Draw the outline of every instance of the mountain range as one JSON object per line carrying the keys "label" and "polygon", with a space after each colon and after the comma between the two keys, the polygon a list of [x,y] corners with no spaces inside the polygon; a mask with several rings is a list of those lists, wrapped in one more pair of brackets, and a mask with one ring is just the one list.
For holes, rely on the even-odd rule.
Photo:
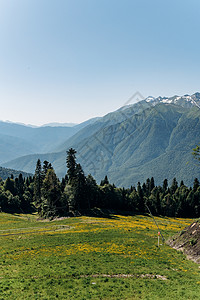
{"label": "mountain range", "polygon": [[189,95],[168,97],[149,97],[139,102],[125,106],[100,118],[95,118],[71,127],[46,127],[32,128],[16,124],[6,124],[0,121],[0,163],[5,167],[33,173],[38,157],[42,161],[47,160],[52,163],[58,176],[62,178],[66,173],[66,150],[72,147],[77,150],[77,159],[81,164],[86,174],[91,173],[98,182],[107,175],[110,181],[119,186],[125,186],[136,185],[138,181],[144,182],[148,177],[154,177],[156,184],[161,184],[166,177],[170,182],[175,176],[178,181],[183,180],[185,184],[192,185],[195,176],[200,178],[200,169],[192,156],[192,150],[200,141],[200,93]]}
{"label": "mountain range", "polygon": [[65,142],[68,138],[72,136],[86,126],[95,122],[96,118],[95,118],[74,126],[58,126],[58,123],[54,126],[48,126],[34,127],[27,125],[9,122],[0,121],[0,164],[1,164],[19,157],[30,154],[39,153],[46,153],[56,151],[57,147],[61,144]]}

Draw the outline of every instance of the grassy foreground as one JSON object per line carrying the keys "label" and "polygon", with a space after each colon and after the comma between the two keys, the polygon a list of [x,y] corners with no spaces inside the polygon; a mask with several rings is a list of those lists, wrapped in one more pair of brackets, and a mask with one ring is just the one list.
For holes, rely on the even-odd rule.
{"label": "grassy foreground", "polygon": [[[109,218],[97,218],[87,217],[71,218],[48,222],[37,221],[35,215],[13,215],[0,213],[0,299],[114,299],[200,299],[200,270],[198,265],[186,259],[183,254],[172,249],[164,244],[157,248],[157,229],[151,217],[143,216],[133,216],[127,217],[114,215]],[[192,219],[156,218],[163,235],[167,238],[192,223]]]}

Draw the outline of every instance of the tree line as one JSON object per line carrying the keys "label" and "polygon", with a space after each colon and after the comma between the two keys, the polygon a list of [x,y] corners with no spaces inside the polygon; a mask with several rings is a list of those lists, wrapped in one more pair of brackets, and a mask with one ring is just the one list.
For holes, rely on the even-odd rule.
{"label": "tree line", "polygon": [[119,188],[110,183],[107,176],[98,185],[92,175],[85,176],[84,172],[80,164],[76,160],[76,151],[72,148],[67,151],[66,165],[67,163],[67,173],[65,177],[59,180],[52,166],[47,160],[42,163],[38,158],[34,175],[24,179],[21,174],[17,178],[9,177],[4,181],[0,180],[0,210],[6,212],[26,212],[37,211],[40,217],[45,218],[53,218],[57,216],[74,216],[78,212],[95,208],[129,211],[143,214],[148,212],[148,207],[154,215],[159,215],[175,217],[199,217],[200,213],[200,184],[197,178],[194,180],[193,187],[189,187],[185,186],[182,180],[179,185],[175,177],[169,187],[168,180],[164,179],[162,186],[156,186],[153,177],[147,179],[145,183],[138,182],[136,187],[132,186],[129,188]]}

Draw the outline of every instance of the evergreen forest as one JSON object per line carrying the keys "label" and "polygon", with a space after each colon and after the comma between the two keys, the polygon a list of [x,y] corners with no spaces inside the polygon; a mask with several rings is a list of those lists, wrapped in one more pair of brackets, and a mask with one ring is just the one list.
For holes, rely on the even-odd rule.
{"label": "evergreen forest", "polygon": [[[179,184],[175,177],[169,185],[168,179],[163,179],[163,183],[160,187],[155,185],[154,178],[147,178],[146,182],[142,183],[138,182],[136,186],[130,186],[130,188],[120,188],[110,183],[107,175],[98,185],[95,180],[90,174],[86,176],[81,166],[76,160],[76,149],[70,148],[67,152],[66,162],[67,168],[67,174],[61,181],[57,176],[51,164],[46,160],[42,163],[38,158],[34,176],[24,177],[21,173],[17,178],[12,175],[5,180],[0,180],[0,210],[3,212],[18,213],[37,212],[41,218],[47,218],[52,219],[56,217],[80,215],[82,212],[89,211],[95,208],[106,209],[118,211],[128,211],[134,214],[142,214],[151,212],[154,215],[159,215],[173,217],[199,217],[200,213],[200,182],[196,177],[192,187],[187,187],[182,180]],[[193,151],[194,157],[198,160],[200,159],[199,155],[200,149],[198,145]]]}

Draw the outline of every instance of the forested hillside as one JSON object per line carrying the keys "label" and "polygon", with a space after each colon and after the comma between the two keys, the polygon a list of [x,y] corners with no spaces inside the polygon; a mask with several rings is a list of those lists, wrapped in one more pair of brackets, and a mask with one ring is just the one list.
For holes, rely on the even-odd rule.
{"label": "forested hillside", "polygon": [[[182,180],[179,184],[175,177],[170,185],[166,177],[162,181],[162,185],[156,185],[153,177],[149,178],[143,183],[138,182],[136,186],[131,186],[127,189],[118,187],[110,183],[107,175],[101,182],[99,186],[91,175],[86,176],[81,166],[76,160],[76,151],[72,148],[67,151],[67,173],[60,182],[51,164],[47,160],[42,163],[39,159],[37,162],[34,177],[31,176],[24,179],[21,173],[17,178],[12,177],[0,182],[0,207],[2,211],[9,212],[29,211],[36,210],[41,218],[54,218],[58,216],[75,216],[83,211],[96,208],[123,211],[128,211],[141,214],[148,213],[150,209],[154,215],[158,215],[182,217],[198,217],[200,213],[200,185],[199,180],[195,178],[192,188],[188,188]],[[197,148],[197,158],[199,158],[199,151]]]}
{"label": "forested hillside", "polygon": [[33,174],[24,172],[22,171],[18,171],[11,169],[0,167],[0,178],[4,180],[8,178],[8,177],[12,177],[13,174],[14,177],[18,177],[21,172],[22,176],[26,178],[26,177],[33,176]]}

